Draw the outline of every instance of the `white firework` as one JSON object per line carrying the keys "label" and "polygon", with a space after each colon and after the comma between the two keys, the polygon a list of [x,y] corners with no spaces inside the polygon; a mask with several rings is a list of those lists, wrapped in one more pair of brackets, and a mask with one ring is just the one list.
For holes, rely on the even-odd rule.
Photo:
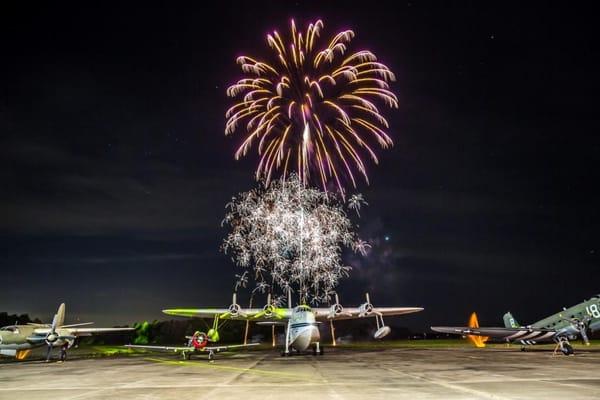
{"label": "white firework", "polygon": [[[342,262],[342,249],[348,248],[355,252],[364,253],[369,247],[367,243],[359,239],[354,231],[354,226],[344,211],[343,205],[336,195],[305,187],[297,175],[293,174],[285,180],[277,180],[237,196],[226,206],[227,212],[223,223],[231,226],[231,231],[222,244],[223,251],[231,255],[236,265],[254,272],[255,290],[263,293],[267,290],[286,293],[289,289],[298,293],[301,302],[309,301],[314,304],[328,301],[339,280],[348,275],[350,268]],[[245,286],[245,282],[235,287]]]}

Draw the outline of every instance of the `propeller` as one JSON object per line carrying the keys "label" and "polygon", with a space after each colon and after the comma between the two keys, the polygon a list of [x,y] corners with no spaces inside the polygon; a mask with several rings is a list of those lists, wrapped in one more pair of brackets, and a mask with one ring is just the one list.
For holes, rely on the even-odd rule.
{"label": "propeller", "polygon": [[588,326],[589,323],[591,319],[588,315],[581,320],[577,319],[573,319],[571,322],[573,326],[578,332],[582,340],[586,346],[589,346],[590,344],[589,338],[587,334]]}
{"label": "propeller", "polygon": [[273,303],[272,304],[272,300],[271,293],[268,293],[267,298],[267,304],[264,306],[262,311],[256,314],[253,318],[256,319],[264,317],[266,318],[270,318],[275,317],[279,319],[283,318],[277,313],[277,309]]}
{"label": "propeller", "polygon": [[370,298],[369,293],[365,293],[366,302],[360,305],[359,308],[359,312],[358,316],[360,317],[364,317],[369,315],[372,313],[374,308],[370,301]]}
{"label": "propeller", "polygon": [[232,302],[230,306],[228,307],[228,311],[220,315],[219,318],[237,317],[238,316],[245,317],[246,315],[242,310],[240,305],[237,302],[237,294],[235,291],[232,296]]}
{"label": "propeller", "polygon": [[45,338],[45,341],[47,345],[47,348],[46,361],[50,360],[51,351],[53,347],[53,345],[59,338],[59,336],[57,332],[56,333],[56,329],[58,322],[58,314],[55,314],[49,331]]}
{"label": "propeller", "polygon": [[572,327],[579,335],[586,346],[590,345],[588,334],[587,336],[588,325],[591,319],[588,315],[582,319],[574,318],[573,319],[563,318],[562,319],[570,323]]}
{"label": "propeller", "polygon": [[327,318],[329,319],[333,319],[339,315],[352,316],[352,313],[348,312],[344,312],[344,308],[343,307],[340,303],[339,301],[339,297],[337,293],[335,293],[335,303],[330,307],[329,312]]}

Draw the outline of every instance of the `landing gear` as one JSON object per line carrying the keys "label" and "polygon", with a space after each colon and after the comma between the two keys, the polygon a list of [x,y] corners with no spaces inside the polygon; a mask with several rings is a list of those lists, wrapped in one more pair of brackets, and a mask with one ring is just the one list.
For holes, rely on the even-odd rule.
{"label": "landing gear", "polygon": [[314,346],[313,347],[313,356],[319,355],[323,355],[323,348],[320,344],[320,342],[316,342]]}
{"label": "landing gear", "polygon": [[525,352],[526,350],[526,346],[521,346],[520,350],[522,351],[520,352]]}
{"label": "landing gear", "polygon": [[565,343],[561,349],[562,353],[565,355],[572,355],[574,352],[573,346],[568,343]]}
{"label": "landing gear", "polygon": [[190,360],[191,355],[188,352],[184,351],[183,350],[182,355],[183,360]]}
{"label": "landing gear", "polygon": [[564,337],[560,337],[556,339],[557,346],[556,344],[556,346],[553,355],[556,355],[559,348],[561,352],[565,355],[572,355],[574,354],[574,350],[572,346],[569,342],[568,338]]}
{"label": "landing gear", "polygon": [[214,362],[214,352],[213,350],[209,350],[208,359],[210,363]]}
{"label": "landing gear", "polygon": [[67,350],[69,346],[67,345],[69,344],[63,344],[65,345],[61,346],[60,353],[60,361],[63,362],[66,360],[67,356]]}
{"label": "landing gear", "polygon": [[290,329],[291,321],[288,321],[288,324],[286,328],[285,335],[285,344],[284,351],[282,354],[283,357],[289,356],[290,354],[289,348],[290,340]]}

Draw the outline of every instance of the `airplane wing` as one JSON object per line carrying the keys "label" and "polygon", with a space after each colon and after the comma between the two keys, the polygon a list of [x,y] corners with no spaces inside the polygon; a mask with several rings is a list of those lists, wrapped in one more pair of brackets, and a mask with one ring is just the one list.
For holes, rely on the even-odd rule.
{"label": "airplane wing", "polygon": [[60,328],[66,330],[70,332],[74,336],[89,336],[95,334],[126,332],[135,331],[135,328]]}
{"label": "airplane wing", "polygon": [[124,347],[150,350],[161,351],[169,351],[178,352],[185,351],[190,352],[195,350],[196,349],[192,346],[165,346],[145,345],[124,345]]}
{"label": "airplane wing", "polygon": [[[135,330],[135,328],[64,328],[60,327],[56,329],[61,335],[66,336],[89,336],[93,334],[111,333],[120,332],[127,332]],[[39,328],[34,330],[35,335],[46,335],[52,331],[51,327],[49,328]]]}
{"label": "airplane wing", "polygon": [[257,322],[262,321],[266,321],[281,320],[289,318],[291,310],[287,308],[274,308],[272,314],[267,314],[263,308],[255,308],[241,309],[236,313],[232,313],[229,309],[225,308],[190,309],[185,308],[180,308],[176,309],[166,309],[162,311],[164,314],[176,316],[204,318],[213,318],[216,316],[223,320],[232,320],[253,321]]}
{"label": "airplane wing", "polygon": [[551,340],[558,331],[548,329],[528,327],[506,328],[502,327],[480,328],[458,327],[431,327],[432,330],[436,332],[463,335],[483,336],[497,339],[501,339],[511,341],[529,340],[536,341]]}
{"label": "airplane wing", "polygon": [[254,346],[261,344],[259,343],[249,343],[247,344],[230,345],[218,346],[208,346],[204,348],[203,349],[203,350],[208,351],[212,350],[217,352],[230,350],[231,349],[238,348],[242,348]]}
{"label": "airplane wing", "polygon": [[[182,351],[191,352],[196,350],[194,346],[165,346],[143,345],[126,345],[123,347],[132,348],[145,349],[149,350],[162,351],[167,351],[180,352]],[[214,351],[218,352],[225,351],[230,349],[239,348],[249,347],[259,345],[259,343],[250,343],[248,344],[229,345],[217,346],[207,346],[203,348],[200,348],[196,351]]]}
{"label": "airplane wing", "polygon": [[[420,307],[374,307],[370,314],[361,316],[361,310],[357,307],[345,307],[342,313],[336,315],[333,319],[338,320],[356,319],[366,317],[373,317],[378,314],[384,316],[395,316],[419,312],[424,310]],[[316,319],[320,321],[325,321],[330,319],[330,308],[313,308],[312,310],[315,314]]]}

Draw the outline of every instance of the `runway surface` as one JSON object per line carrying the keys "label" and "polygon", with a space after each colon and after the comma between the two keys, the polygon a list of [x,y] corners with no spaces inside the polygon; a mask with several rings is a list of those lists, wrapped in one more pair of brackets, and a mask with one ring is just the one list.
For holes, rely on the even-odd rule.
{"label": "runway surface", "polygon": [[509,349],[477,349],[471,348],[439,349],[381,349],[377,350],[331,349],[323,356],[306,355],[283,358],[275,351],[257,351],[226,355],[221,353],[213,364],[203,359],[181,360],[170,355],[159,354],[92,359],[75,357],[64,363],[46,363],[38,361],[0,363],[0,399],[195,399],[383,399],[545,399],[600,399],[600,351],[580,351],[574,356],[553,356],[551,351],[521,352],[514,347]]}

